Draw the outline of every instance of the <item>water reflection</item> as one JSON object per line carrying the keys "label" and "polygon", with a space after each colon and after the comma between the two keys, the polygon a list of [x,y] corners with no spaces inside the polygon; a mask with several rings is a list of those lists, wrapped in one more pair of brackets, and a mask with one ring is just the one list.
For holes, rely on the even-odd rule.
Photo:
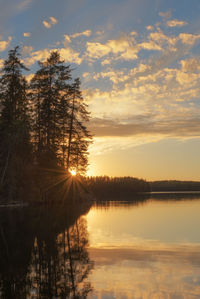
{"label": "water reflection", "polygon": [[95,291],[88,297],[94,299],[99,298],[104,299],[118,298],[120,299],[125,298],[134,299],[132,298],[165,299],[172,299],[183,298],[185,299],[200,298],[200,247],[192,248],[190,246],[183,248],[179,247],[163,248],[155,247],[151,250],[148,245],[141,248],[129,248],[111,249],[107,248],[91,249],[90,253],[95,262],[95,270],[91,278]]}
{"label": "water reflection", "polygon": [[88,241],[87,224],[84,217],[79,217],[80,213],[86,213],[85,209],[78,211],[74,209],[67,210],[62,208],[55,208],[35,209],[27,209],[22,211],[18,209],[6,210],[0,211],[0,298],[4,299],[11,298],[39,298],[86,298],[92,288],[90,283],[87,278],[93,266],[88,254]]}
{"label": "water reflection", "polygon": [[180,192],[176,191],[178,192],[154,192],[135,194],[131,195],[131,194],[126,195],[125,197],[121,194],[115,195],[114,197],[109,195],[108,196],[98,197],[98,200],[93,205],[97,208],[101,208],[105,209],[115,207],[127,207],[144,205],[145,204],[149,201],[153,201],[157,200],[162,202],[171,201],[176,201],[174,202],[180,201],[195,200],[200,199],[200,191]]}
{"label": "water reflection", "polygon": [[132,200],[123,201],[97,202],[92,208],[83,206],[66,208],[66,207],[25,208],[5,209],[0,209],[0,298],[5,299],[38,299],[69,298],[78,299],[85,298],[100,299],[117,298],[121,299],[144,298],[155,299],[200,298],[200,236],[198,230],[200,223],[199,213],[200,209],[200,194],[179,194],[176,201],[176,193],[171,194],[153,194]]}
{"label": "water reflection", "polygon": [[89,250],[91,258],[95,263],[95,268],[90,278],[91,282],[94,287],[94,292],[89,294],[89,298],[96,299],[110,299],[114,298],[125,299],[141,298],[148,299],[174,299],[181,298],[185,299],[200,298],[200,236],[198,230],[200,223],[199,213],[200,209],[200,194],[186,194],[164,193],[162,194],[152,194],[148,199],[138,203],[136,201],[130,202],[129,200],[125,203],[119,200],[104,204],[103,202],[97,204],[90,211],[87,216],[90,239],[90,246]]}

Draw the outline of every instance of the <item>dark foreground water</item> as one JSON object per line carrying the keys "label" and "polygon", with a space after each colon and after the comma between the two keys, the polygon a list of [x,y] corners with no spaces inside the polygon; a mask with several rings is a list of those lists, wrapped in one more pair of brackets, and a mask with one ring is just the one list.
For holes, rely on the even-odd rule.
{"label": "dark foreground water", "polygon": [[106,299],[110,298],[128,299],[132,298],[159,299],[200,298],[200,194],[196,193],[190,194],[166,194],[160,193],[144,199],[123,202],[119,201],[102,202],[94,205],[90,208],[69,209],[58,207],[34,209],[4,209],[0,209],[0,298],[101,298]]}

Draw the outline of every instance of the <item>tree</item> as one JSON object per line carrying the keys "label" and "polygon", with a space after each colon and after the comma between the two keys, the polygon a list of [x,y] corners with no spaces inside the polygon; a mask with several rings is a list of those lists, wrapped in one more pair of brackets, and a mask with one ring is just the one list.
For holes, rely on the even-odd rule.
{"label": "tree", "polygon": [[[9,52],[8,58],[5,62],[0,79],[0,188],[10,193],[11,198],[15,195],[20,194],[19,190],[23,189],[23,183],[27,186],[27,179],[30,174],[31,182],[42,182],[42,185],[38,187],[39,192],[46,192],[45,184],[49,185],[51,180],[56,180],[56,177],[51,175],[47,172],[50,168],[55,173],[59,172],[65,177],[67,172],[73,169],[78,173],[84,174],[88,164],[88,147],[91,141],[91,136],[85,124],[89,121],[89,114],[80,89],[80,79],[78,78],[71,82],[72,76],[71,77],[72,70],[60,57],[58,51],[51,52],[49,57],[43,62],[39,62],[39,68],[31,81],[29,86],[23,73],[28,70],[21,61],[19,46]],[[45,172],[41,173],[41,167]]]}
{"label": "tree", "polygon": [[20,56],[19,47],[15,47],[14,49],[9,51],[8,59],[5,60],[1,78],[0,79],[0,172],[1,170],[0,185],[3,188],[8,188],[11,196],[15,193],[18,185],[22,183],[22,179],[25,174],[28,160],[30,161],[31,152],[30,137],[30,121],[28,113],[27,83],[23,74],[23,71],[28,70],[21,61]]}
{"label": "tree", "polygon": [[84,101],[80,88],[81,83],[79,78],[76,78],[73,83],[71,89],[71,96],[70,107],[71,111],[69,121],[69,130],[68,143],[67,158],[67,162],[66,166],[68,171],[71,168],[75,169],[79,173],[85,173],[88,163],[88,147],[91,141],[92,137],[84,124],[89,121],[89,114],[86,103]]}
{"label": "tree", "polygon": [[33,134],[34,138],[35,151],[40,158],[40,163],[49,164],[51,160],[65,168],[69,171],[71,168],[75,168],[77,172],[84,173],[88,163],[88,147],[91,137],[85,125],[85,124],[89,119],[89,114],[87,110],[87,106],[84,102],[80,88],[80,79],[78,78],[70,85],[71,75],[71,71],[70,66],[66,66],[60,58],[58,51],[51,53],[49,58],[44,62],[39,62],[40,69],[36,73],[31,82],[31,92],[34,111],[34,130]]}
{"label": "tree", "polygon": [[34,126],[34,140],[36,153],[41,159],[39,160],[53,161],[58,164],[58,158],[60,154],[61,140],[63,141],[65,137],[63,132],[65,128],[65,123],[62,124],[67,116],[67,98],[69,91],[69,86],[68,82],[71,78],[71,71],[69,66],[65,66],[63,61],[61,60],[58,51],[51,53],[49,58],[44,62],[39,62],[40,69],[36,73],[31,82],[32,98],[35,109]]}

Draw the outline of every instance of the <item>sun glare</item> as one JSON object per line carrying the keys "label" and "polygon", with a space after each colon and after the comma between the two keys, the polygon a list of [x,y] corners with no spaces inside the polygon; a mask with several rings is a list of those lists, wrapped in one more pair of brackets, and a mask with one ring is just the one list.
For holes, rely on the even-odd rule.
{"label": "sun glare", "polygon": [[71,175],[74,176],[76,175],[76,171],[74,170],[70,170]]}

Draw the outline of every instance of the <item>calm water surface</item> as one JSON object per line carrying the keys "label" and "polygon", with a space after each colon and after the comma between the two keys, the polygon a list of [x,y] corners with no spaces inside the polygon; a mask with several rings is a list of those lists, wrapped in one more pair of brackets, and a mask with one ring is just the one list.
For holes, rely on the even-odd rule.
{"label": "calm water surface", "polygon": [[[193,195],[191,200],[187,194],[186,200],[175,200],[164,201],[160,200],[159,196],[141,204],[136,204],[117,202],[106,203],[99,206],[93,207],[86,216],[88,226],[90,247],[89,248],[90,257],[94,262],[95,266],[89,277],[94,290],[88,298],[153,298],[184,298],[188,299],[193,298],[200,298],[200,200],[198,195]],[[174,200],[177,196],[173,195]]]}
{"label": "calm water surface", "polygon": [[10,209],[0,208],[0,299],[16,298],[42,299],[67,298],[109,299],[114,298],[159,299],[200,298],[200,194],[196,193],[190,194],[167,194],[159,193],[147,198],[129,201],[108,201],[95,204],[90,208],[88,207],[69,209],[58,207],[44,208]]}

